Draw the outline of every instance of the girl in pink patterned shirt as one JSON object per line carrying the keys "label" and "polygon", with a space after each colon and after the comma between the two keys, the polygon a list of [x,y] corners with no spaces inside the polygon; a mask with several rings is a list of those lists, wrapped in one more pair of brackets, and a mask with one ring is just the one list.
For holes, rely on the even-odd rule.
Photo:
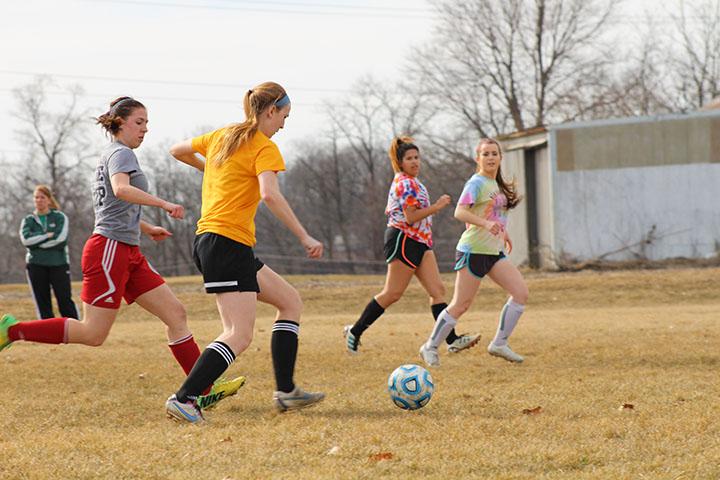
{"label": "girl in pink patterned shirt", "polygon": [[[357,322],[344,328],[348,352],[357,354],[361,335],[391,305],[401,298],[413,276],[417,277],[429,295],[433,319],[446,308],[444,287],[432,247],[432,215],[449,205],[450,197],[444,194],[432,205],[426,187],[417,179],[420,169],[420,158],[419,149],[410,137],[395,137],[391,143],[389,155],[395,175],[389,192],[386,213],[388,218],[385,236],[385,255],[388,266],[385,285],[382,291],[368,303]],[[479,339],[479,335],[456,335],[454,331],[447,336],[448,351],[457,352],[475,345]]]}

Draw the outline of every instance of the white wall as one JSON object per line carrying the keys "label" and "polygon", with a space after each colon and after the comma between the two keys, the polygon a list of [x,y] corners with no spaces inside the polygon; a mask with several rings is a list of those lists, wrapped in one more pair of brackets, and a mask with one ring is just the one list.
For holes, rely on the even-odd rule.
{"label": "white wall", "polygon": [[646,238],[652,227],[656,224],[655,239],[650,245],[636,245],[615,254],[603,257],[607,260],[626,260],[639,258],[633,252],[650,260],[658,260],[676,257],[701,258],[715,256],[720,245],[720,165],[715,163],[554,172],[555,247],[558,253],[565,253],[575,260],[587,260],[636,244]]}
{"label": "white wall", "polygon": [[[508,222],[508,232],[513,242],[513,250],[508,258],[516,265],[528,264],[529,260],[528,253],[527,212],[527,202],[521,202],[518,206],[509,211]],[[503,157],[502,165],[503,177],[510,182],[514,177],[521,195],[525,195],[525,188],[524,153],[522,149],[512,151],[504,152]]]}

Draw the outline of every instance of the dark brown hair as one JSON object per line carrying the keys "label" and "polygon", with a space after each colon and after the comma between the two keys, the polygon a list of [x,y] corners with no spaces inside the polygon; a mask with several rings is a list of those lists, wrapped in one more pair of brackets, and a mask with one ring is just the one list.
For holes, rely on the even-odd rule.
{"label": "dark brown hair", "polygon": [[[500,166],[499,165],[495,179],[501,191],[505,196],[507,200],[507,208],[511,209],[518,205],[522,198],[517,192],[517,188],[515,179],[507,183],[503,178]],[[492,138],[482,138],[479,142],[476,148],[476,155],[479,156],[481,146],[485,144],[492,144],[497,146],[500,156],[501,161],[503,157],[503,151],[499,142]],[[481,167],[478,163],[478,169]]]}
{"label": "dark brown hair", "polygon": [[136,108],[146,108],[142,103],[129,96],[123,96],[111,101],[109,110],[95,119],[97,124],[99,124],[109,133],[113,135],[117,134],[122,124],[132,113]]}
{"label": "dark brown hair", "polygon": [[401,163],[406,152],[410,150],[415,150],[419,152],[419,147],[414,144],[412,138],[408,136],[402,136],[393,138],[388,153],[394,172],[397,173],[402,172]]}

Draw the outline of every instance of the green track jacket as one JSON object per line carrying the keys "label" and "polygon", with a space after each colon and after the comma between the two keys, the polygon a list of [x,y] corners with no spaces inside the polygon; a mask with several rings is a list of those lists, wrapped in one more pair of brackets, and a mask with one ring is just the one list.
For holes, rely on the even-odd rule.
{"label": "green track jacket", "polygon": [[[23,244],[27,249],[26,262],[30,264],[49,266],[57,266],[69,264],[67,244],[69,222],[66,215],[58,210],[51,209],[47,215],[47,229],[43,226],[38,215],[34,213],[27,216],[22,220],[20,231],[20,237]],[[49,231],[53,233],[52,239],[48,235]]]}

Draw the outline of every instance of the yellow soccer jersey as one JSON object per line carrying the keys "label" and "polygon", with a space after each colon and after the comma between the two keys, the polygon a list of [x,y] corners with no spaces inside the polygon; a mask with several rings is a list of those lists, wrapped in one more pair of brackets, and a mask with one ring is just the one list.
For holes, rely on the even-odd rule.
{"label": "yellow soccer jersey", "polygon": [[192,139],[192,148],[206,158],[202,187],[202,202],[201,217],[198,223],[197,234],[212,232],[229,238],[249,246],[254,246],[256,242],[254,220],[258,204],[261,200],[258,175],[266,171],[285,171],[285,164],[277,145],[261,132],[257,132],[251,140],[243,145],[219,167],[214,159],[222,144],[226,128],[222,128]]}

